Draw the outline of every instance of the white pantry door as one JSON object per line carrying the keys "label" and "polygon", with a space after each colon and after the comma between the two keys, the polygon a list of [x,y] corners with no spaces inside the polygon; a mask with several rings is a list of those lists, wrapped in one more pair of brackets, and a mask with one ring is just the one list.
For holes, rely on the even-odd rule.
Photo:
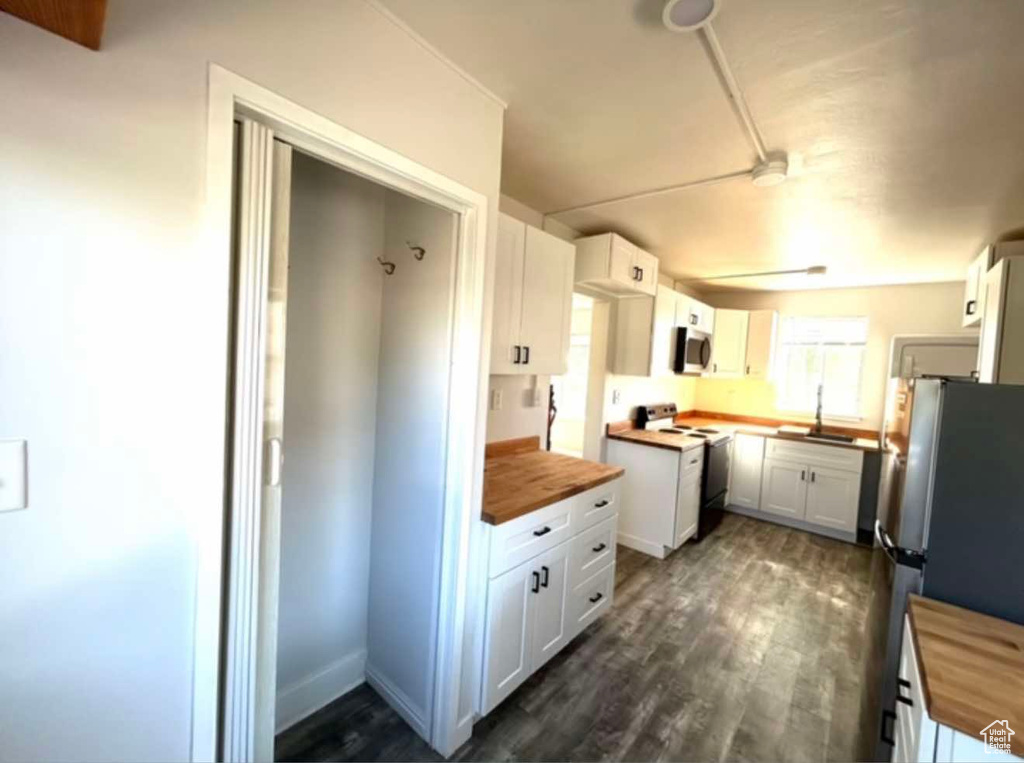
{"label": "white pantry door", "polygon": [[225,654],[223,736],[223,758],[232,761],[273,761],[276,679],[278,592],[285,358],[288,252],[292,148],[274,139],[271,129],[250,120],[242,120],[238,135],[237,244],[238,289],[234,307],[236,342],[233,379],[234,443],[232,470],[232,528]]}

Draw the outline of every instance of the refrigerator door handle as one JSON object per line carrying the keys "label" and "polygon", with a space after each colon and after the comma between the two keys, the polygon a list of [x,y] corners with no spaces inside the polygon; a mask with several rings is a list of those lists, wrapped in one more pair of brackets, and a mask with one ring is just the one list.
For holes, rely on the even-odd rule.
{"label": "refrigerator door handle", "polygon": [[917,569],[923,569],[926,558],[925,553],[902,548],[893,543],[889,535],[882,527],[880,521],[875,519],[875,537],[886,556],[895,564],[907,566]]}

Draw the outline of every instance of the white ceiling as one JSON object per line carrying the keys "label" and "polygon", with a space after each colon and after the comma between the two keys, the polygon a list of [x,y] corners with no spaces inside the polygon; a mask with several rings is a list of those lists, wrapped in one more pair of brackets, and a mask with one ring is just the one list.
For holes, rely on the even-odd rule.
{"label": "white ceiling", "polygon": [[[958,280],[981,244],[1024,224],[1024,0],[724,0],[714,26],[768,149],[786,151],[804,167],[797,177],[776,188],[756,189],[746,179],[557,217],[582,232],[619,231],[659,256],[663,270],[681,278],[826,264],[828,276],[719,282],[732,287],[789,288]],[[698,37],[668,33],[660,24],[661,0],[383,0],[409,26],[507,102],[502,191],[543,213],[752,167],[757,158],[730,107]]]}

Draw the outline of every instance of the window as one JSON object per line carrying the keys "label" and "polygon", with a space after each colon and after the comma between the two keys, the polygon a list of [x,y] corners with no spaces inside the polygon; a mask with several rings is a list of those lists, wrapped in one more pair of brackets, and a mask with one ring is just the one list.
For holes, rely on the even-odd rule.
{"label": "window", "polygon": [[861,414],[862,367],[868,328],[868,319],[860,317],[824,318],[819,317],[785,316],[782,320],[777,370],[778,386],[777,406],[780,410],[814,414],[817,406],[817,394],[819,383],[823,389],[822,401],[823,417],[859,418]]}

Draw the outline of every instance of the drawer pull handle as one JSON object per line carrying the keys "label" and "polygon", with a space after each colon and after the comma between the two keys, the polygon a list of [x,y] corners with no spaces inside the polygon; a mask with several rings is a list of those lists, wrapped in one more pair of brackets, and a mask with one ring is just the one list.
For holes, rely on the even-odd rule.
{"label": "drawer pull handle", "polygon": [[897,682],[898,682],[898,686],[909,689],[911,686],[910,682],[906,679],[898,677]]}
{"label": "drawer pull handle", "polygon": [[598,553],[606,549],[607,548],[606,544],[602,542],[597,546],[592,548],[593,553]]}
{"label": "drawer pull handle", "polygon": [[692,465],[698,463],[699,459],[696,458],[688,462]]}
{"label": "drawer pull handle", "polygon": [[544,526],[542,529],[533,531],[533,534],[538,537],[543,536],[551,532],[551,528],[548,526]]}
{"label": "drawer pull handle", "polygon": [[540,592],[540,576],[538,572],[534,571],[532,573],[533,579],[533,583],[532,592],[536,594]]}
{"label": "drawer pull handle", "polygon": [[602,508],[608,505],[610,501],[606,500],[602,500],[594,504],[595,508]]}
{"label": "drawer pull handle", "polygon": [[898,694],[897,693],[896,700],[908,706],[913,707],[914,703],[911,699]]}
{"label": "drawer pull handle", "polygon": [[541,587],[547,588],[549,584],[549,575],[550,571],[547,566],[542,566],[543,576],[541,583]]}
{"label": "drawer pull handle", "polygon": [[880,731],[880,737],[883,742],[891,746],[895,746],[896,743],[892,735],[887,736],[885,730],[885,722],[888,717],[893,722],[891,727],[895,732],[895,725],[897,717],[895,712],[888,710],[884,710],[882,720]]}
{"label": "drawer pull handle", "polygon": [[603,594],[599,592],[593,596],[589,598],[590,603],[595,603],[599,601],[603,598]]}

